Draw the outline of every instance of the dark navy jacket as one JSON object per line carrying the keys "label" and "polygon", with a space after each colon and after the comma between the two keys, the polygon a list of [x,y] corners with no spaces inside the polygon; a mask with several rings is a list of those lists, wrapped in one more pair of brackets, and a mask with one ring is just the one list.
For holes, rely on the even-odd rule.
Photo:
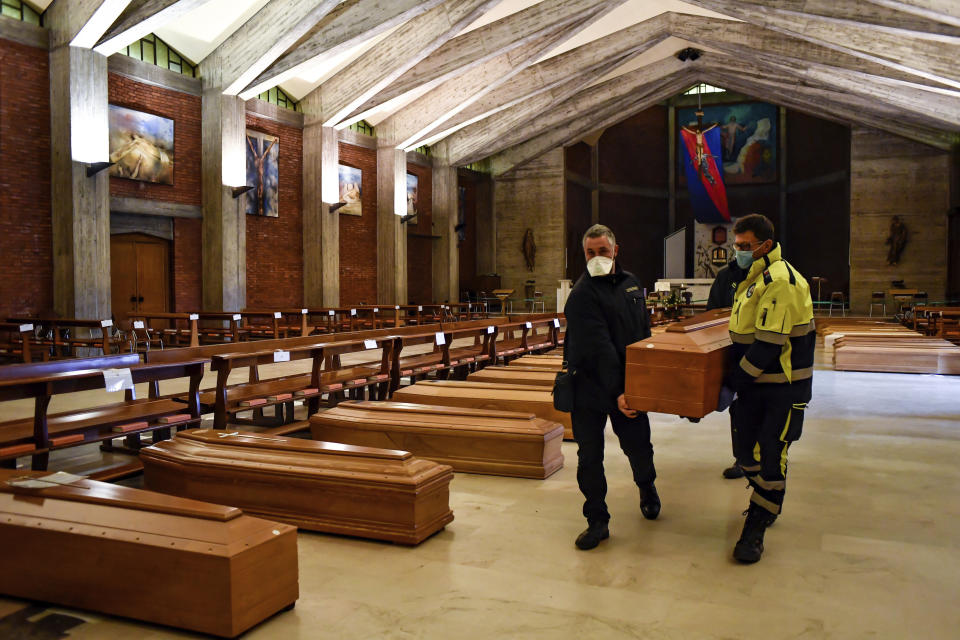
{"label": "dark navy jacket", "polygon": [[596,277],[585,274],[577,281],[569,296],[564,309],[567,325],[565,344],[565,355],[569,370],[574,372],[574,407],[609,412],[617,410],[617,398],[624,390],[626,346],[650,336],[650,324],[642,289],[634,275],[624,270],[615,261],[615,271],[609,275]]}

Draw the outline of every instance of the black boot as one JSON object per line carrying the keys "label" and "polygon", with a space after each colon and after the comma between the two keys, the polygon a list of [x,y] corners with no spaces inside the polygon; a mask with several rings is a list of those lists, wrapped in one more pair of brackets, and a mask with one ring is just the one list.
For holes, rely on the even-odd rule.
{"label": "black boot", "polygon": [[661,509],[661,502],[658,493],[654,484],[650,483],[651,484],[640,487],[640,507],[642,515],[649,520],[653,520],[657,518]]}
{"label": "black boot", "polygon": [[763,541],[766,528],[770,526],[776,518],[776,515],[752,502],[745,512],[746,518],[741,536],[735,546],[733,553],[734,558],[742,563],[751,564],[760,560],[763,550]]}
{"label": "black boot", "polygon": [[597,547],[601,541],[609,538],[609,532],[607,523],[603,522],[594,521],[588,523],[588,528],[577,537],[575,544],[580,550],[588,550]]}
{"label": "black boot", "polygon": [[737,462],[734,462],[732,466],[723,470],[723,477],[726,479],[735,479],[744,477],[744,471]]}

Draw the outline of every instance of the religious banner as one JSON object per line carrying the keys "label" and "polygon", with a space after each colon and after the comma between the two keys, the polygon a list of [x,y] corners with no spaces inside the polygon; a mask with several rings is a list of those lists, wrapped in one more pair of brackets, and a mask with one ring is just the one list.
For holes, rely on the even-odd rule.
{"label": "religious banner", "polygon": [[680,147],[693,213],[696,220],[703,223],[726,222],[731,221],[724,183],[718,164],[721,151],[720,127],[712,126],[701,132],[698,128],[682,127],[680,131]]}
{"label": "religious banner", "polygon": [[278,201],[279,169],[278,165],[279,141],[277,137],[248,129],[246,133],[247,150],[246,155],[246,184],[254,187],[247,193],[246,214],[270,217],[279,217]]}

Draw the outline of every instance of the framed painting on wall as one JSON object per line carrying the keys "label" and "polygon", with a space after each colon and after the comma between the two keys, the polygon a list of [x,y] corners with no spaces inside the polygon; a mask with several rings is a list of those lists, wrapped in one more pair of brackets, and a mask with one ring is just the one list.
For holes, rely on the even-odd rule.
{"label": "framed painting on wall", "polygon": [[[406,215],[416,215],[418,212],[418,176],[408,173],[406,175],[407,193],[406,191],[407,208]],[[417,219],[413,218],[407,223],[413,225],[417,225]]]}
{"label": "framed painting on wall", "polygon": [[109,176],[170,185],[173,184],[174,150],[174,120],[163,117],[115,105],[109,105],[109,161],[116,163],[109,168]]}
{"label": "framed painting on wall", "polygon": [[256,131],[247,131],[246,136],[247,147],[246,154],[246,184],[254,187],[246,195],[247,201],[246,214],[270,217],[279,217],[278,202],[279,168],[278,164],[279,148],[279,138]]}
{"label": "framed painting on wall", "polygon": [[[778,106],[762,102],[750,102],[704,106],[703,128],[707,128],[715,124],[720,128],[722,177],[724,184],[762,184],[777,181],[778,139]],[[696,107],[677,108],[677,119],[678,127],[696,128]],[[686,184],[685,169],[682,165],[678,172],[681,184]]]}
{"label": "framed painting on wall", "polygon": [[339,209],[339,213],[358,216],[362,216],[362,170],[357,168],[341,164],[338,165],[339,187],[339,200],[347,204]]}

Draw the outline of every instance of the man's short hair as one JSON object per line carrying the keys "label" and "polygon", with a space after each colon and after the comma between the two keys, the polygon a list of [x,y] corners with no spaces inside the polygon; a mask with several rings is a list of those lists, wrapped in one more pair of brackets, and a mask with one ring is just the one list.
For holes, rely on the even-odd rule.
{"label": "man's short hair", "polygon": [[609,241],[611,249],[616,246],[616,241],[615,236],[611,229],[604,225],[600,224],[593,224],[585,233],[582,240],[582,244],[584,247],[588,238],[606,237]]}
{"label": "man's short hair", "polygon": [[758,240],[761,242],[774,239],[774,224],[766,217],[759,214],[750,214],[737,220],[733,228],[734,234],[740,234],[752,231]]}

